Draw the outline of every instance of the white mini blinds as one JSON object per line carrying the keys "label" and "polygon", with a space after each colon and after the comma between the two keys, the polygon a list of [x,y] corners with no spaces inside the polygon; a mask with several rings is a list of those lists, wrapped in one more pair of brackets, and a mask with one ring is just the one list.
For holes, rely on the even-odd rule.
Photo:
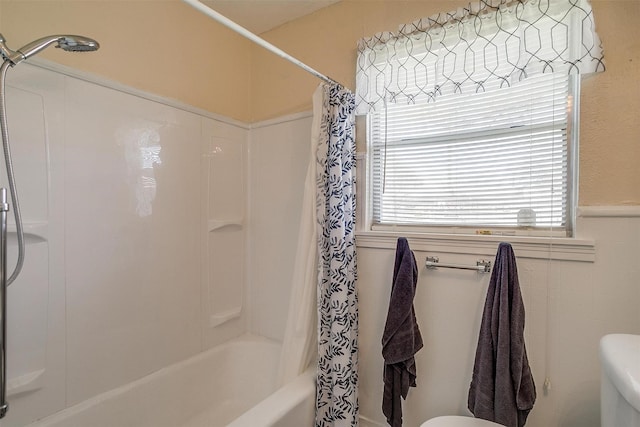
{"label": "white mini blinds", "polygon": [[569,81],[567,75],[549,74],[528,79],[513,86],[487,93],[444,98],[435,103],[412,105],[390,104],[386,111],[371,113],[369,117],[369,144],[373,224],[386,224],[506,227],[544,227],[562,228],[566,227],[568,204],[568,134]]}
{"label": "white mini blinds", "polygon": [[395,225],[549,228],[570,231],[573,211],[573,156],[577,156],[572,144],[571,128],[579,93],[579,81],[574,75],[604,71],[604,64],[599,38],[595,32],[591,7],[587,0],[484,0],[450,13],[442,13],[401,27],[398,33],[384,33],[359,41],[357,69],[357,112],[368,115],[369,161],[369,194],[372,224]]}

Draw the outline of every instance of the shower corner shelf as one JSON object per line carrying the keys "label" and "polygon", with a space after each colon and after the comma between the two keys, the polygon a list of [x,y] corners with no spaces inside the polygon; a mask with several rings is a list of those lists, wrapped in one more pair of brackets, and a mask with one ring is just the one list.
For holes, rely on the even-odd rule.
{"label": "shower corner shelf", "polygon": [[242,309],[241,306],[237,308],[233,309],[217,314],[211,315],[209,319],[209,326],[212,328],[218,326],[231,320],[240,317]]}
{"label": "shower corner shelf", "polygon": [[208,221],[208,230],[209,232],[217,230],[225,227],[234,226],[242,226],[244,222],[243,218],[233,218],[235,219],[223,220],[218,220],[214,219]]}
{"label": "shower corner shelf", "polygon": [[7,382],[7,395],[14,396],[36,391],[42,388],[43,384],[45,369],[39,370],[25,374],[16,378],[10,379]]}
{"label": "shower corner shelf", "polygon": [[[25,242],[28,244],[46,242],[48,239],[48,222],[44,221],[23,221],[23,230]],[[8,224],[8,231],[10,235],[15,235],[17,231],[15,224]]]}

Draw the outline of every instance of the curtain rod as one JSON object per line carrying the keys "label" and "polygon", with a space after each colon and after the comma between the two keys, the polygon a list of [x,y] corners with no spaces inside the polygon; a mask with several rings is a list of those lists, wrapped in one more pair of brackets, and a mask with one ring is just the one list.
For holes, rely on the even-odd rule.
{"label": "curtain rod", "polygon": [[284,59],[290,62],[329,84],[339,84],[339,83],[314,69],[295,58],[253,33],[216,11],[205,5],[198,0],[181,0],[241,35],[272,52]]}

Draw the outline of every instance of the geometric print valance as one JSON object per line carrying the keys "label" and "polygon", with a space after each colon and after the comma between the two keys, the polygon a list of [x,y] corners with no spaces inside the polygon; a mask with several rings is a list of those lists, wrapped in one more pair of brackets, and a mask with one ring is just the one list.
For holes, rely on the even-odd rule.
{"label": "geometric print valance", "polygon": [[401,26],[396,33],[386,32],[358,41],[356,88],[357,115],[380,110],[388,103],[400,103],[411,104],[434,101],[439,97],[462,93],[484,92],[510,85],[528,77],[542,73],[586,74],[603,71],[605,67],[601,43],[596,31],[592,9],[588,0],[481,0],[452,12],[442,13]]}

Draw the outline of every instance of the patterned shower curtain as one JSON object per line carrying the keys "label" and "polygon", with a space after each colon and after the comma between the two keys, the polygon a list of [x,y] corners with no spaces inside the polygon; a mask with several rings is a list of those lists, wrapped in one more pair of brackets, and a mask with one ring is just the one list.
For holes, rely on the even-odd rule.
{"label": "patterned shower curtain", "polygon": [[316,162],[317,194],[316,204],[317,210],[319,263],[318,268],[318,364],[316,406],[316,427],[337,427],[358,426],[358,315],[356,283],[355,206],[355,95],[340,85],[321,84],[314,96],[314,137],[318,141]]}

